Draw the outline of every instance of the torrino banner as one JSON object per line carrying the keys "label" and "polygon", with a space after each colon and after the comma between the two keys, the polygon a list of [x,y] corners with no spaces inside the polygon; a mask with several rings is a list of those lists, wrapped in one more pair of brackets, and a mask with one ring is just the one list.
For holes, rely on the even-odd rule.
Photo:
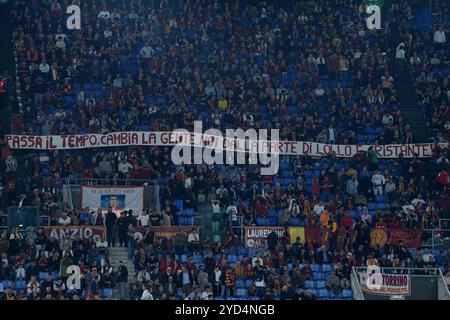
{"label": "torrino banner", "polygon": [[[350,158],[362,151],[367,151],[372,147],[380,158],[398,158],[402,153],[405,158],[411,158],[415,155],[421,158],[430,157],[434,146],[432,143],[378,145],[342,145],[297,141],[248,140],[202,134],[200,139],[195,139],[196,134],[192,133],[168,132],[119,132],[104,134],[54,135],[48,136],[24,135],[5,135],[6,141],[10,149],[57,150],[63,150],[128,146],[161,146],[190,145],[194,147],[219,149],[218,144],[222,144],[221,149],[227,151],[236,151],[252,153],[266,152],[284,155],[299,155],[319,157],[332,155],[333,153],[338,157]],[[440,146],[447,147],[446,143]]]}

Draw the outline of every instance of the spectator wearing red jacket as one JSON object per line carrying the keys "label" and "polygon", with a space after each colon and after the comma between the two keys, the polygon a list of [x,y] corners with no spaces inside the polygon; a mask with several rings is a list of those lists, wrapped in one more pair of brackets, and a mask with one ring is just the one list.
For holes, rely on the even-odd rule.
{"label": "spectator wearing red jacket", "polygon": [[348,229],[352,226],[353,222],[352,219],[348,213],[349,212],[345,212],[343,217],[341,219],[341,223],[344,228]]}

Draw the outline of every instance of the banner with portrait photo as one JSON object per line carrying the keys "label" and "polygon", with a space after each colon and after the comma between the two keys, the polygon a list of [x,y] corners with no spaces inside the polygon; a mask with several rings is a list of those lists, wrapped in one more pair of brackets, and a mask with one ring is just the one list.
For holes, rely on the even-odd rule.
{"label": "banner with portrait photo", "polygon": [[92,210],[96,210],[100,208],[104,210],[111,208],[117,215],[124,210],[128,210],[132,209],[134,214],[138,215],[142,213],[144,202],[144,186],[81,186],[81,208],[89,208]]}

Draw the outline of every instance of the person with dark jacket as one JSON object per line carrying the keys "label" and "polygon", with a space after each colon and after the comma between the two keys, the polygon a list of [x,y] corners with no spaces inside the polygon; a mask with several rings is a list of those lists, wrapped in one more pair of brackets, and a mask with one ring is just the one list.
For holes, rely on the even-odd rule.
{"label": "person with dark jacket", "polygon": [[269,250],[272,251],[270,252],[274,251],[278,243],[278,236],[275,230],[271,230],[273,231],[268,235],[267,239],[268,243]]}
{"label": "person with dark jacket", "polygon": [[116,273],[116,282],[118,286],[119,292],[119,299],[121,300],[125,300],[126,298],[127,287],[128,279],[128,271],[127,267],[123,264],[123,261],[119,261],[119,266]]}
{"label": "person with dark jacket", "polygon": [[132,224],[133,227],[137,226],[138,222],[136,218],[133,214],[133,210],[130,209],[128,212],[128,217],[127,215],[128,223],[128,224]]}
{"label": "person with dark jacket", "polygon": [[108,246],[110,247],[114,247],[115,245],[115,228],[117,220],[117,217],[115,213],[109,207],[107,215],[106,216],[105,223],[107,234],[107,238]]}
{"label": "person with dark jacket", "polygon": [[119,245],[120,247],[124,246],[125,247],[127,246],[128,238],[127,232],[128,232],[129,221],[127,216],[126,215],[125,211],[124,210],[121,214],[120,218],[117,220],[117,224],[119,236]]}

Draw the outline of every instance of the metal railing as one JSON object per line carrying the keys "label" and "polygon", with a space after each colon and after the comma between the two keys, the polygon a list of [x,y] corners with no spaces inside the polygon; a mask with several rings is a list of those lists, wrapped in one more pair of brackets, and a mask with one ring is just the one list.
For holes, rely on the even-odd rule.
{"label": "metal railing", "polygon": [[359,280],[358,274],[356,272],[356,268],[354,267],[352,268],[351,279],[351,285],[353,294],[353,298],[356,300],[365,300],[362,290]]}
{"label": "metal railing", "polygon": [[444,229],[438,228],[440,229],[423,229],[422,232],[426,234],[431,234],[427,238],[425,242],[422,241],[420,247],[422,248],[441,249],[445,249],[446,247],[446,240],[448,243],[447,245],[450,245],[450,229]]}
{"label": "metal railing", "polygon": [[444,230],[449,230],[450,232],[450,219],[439,219],[439,229]]}
{"label": "metal railing", "polygon": [[447,284],[443,274],[441,270],[439,268],[439,275],[442,282],[443,282],[444,286],[443,286],[446,293],[447,297],[450,297],[450,290],[448,285]]}
{"label": "metal railing", "polygon": [[[407,267],[403,268],[387,267],[380,267],[380,272],[383,274],[402,274],[406,275],[423,276],[428,276],[432,275],[434,276],[438,276],[441,274],[441,270],[438,268],[411,268]],[[367,267],[353,267],[353,270],[358,273],[361,272],[365,272],[367,271]]]}

